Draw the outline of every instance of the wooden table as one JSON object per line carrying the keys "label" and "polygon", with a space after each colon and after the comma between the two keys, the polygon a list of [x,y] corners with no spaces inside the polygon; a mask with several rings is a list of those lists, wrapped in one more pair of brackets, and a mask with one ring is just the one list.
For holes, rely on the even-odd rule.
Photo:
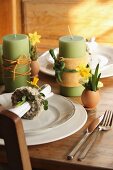
{"label": "wooden table", "polygon": [[[113,93],[112,95],[113,89],[113,77],[111,77],[109,78],[102,79],[103,84],[104,82],[104,87],[100,90],[101,98],[101,100],[97,107],[97,111],[96,112],[91,114],[90,112],[88,115],[88,120],[84,127],[81,130],[74,134],[64,139],[46,144],[40,145],[30,146],[28,147],[32,165],[34,168],[38,168],[50,170],[102,170],[108,170],[113,169],[113,130],[108,131],[106,132],[102,132],[98,137],[94,145],[87,155],[85,159],[81,162],[77,161],[76,155],[73,160],[67,160],[66,157],[69,152],[74,145],[78,142],[83,135],[85,129],[92,119],[104,113],[106,109],[112,109],[113,111]],[[59,87],[55,80],[55,78],[41,73],[39,75],[40,80],[40,84],[49,83],[52,87],[52,91],[55,93],[59,93]],[[3,149],[1,146],[0,151],[0,162],[2,162],[6,161],[6,160]],[[76,101],[81,102],[80,97],[71,97],[72,102]]]}

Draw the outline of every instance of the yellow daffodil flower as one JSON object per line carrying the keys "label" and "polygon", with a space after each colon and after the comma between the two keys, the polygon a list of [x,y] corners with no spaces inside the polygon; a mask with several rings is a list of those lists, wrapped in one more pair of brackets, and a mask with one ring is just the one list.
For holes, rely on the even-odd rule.
{"label": "yellow daffodil flower", "polygon": [[34,80],[29,82],[28,80],[27,82],[34,86],[36,86],[38,89],[39,87],[37,84],[39,80],[39,78],[38,77],[34,77],[33,79]]}
{"label": "yellow daffodil flower", "polygon": [[87,66],[83,65],[85,64],[81,64],[76,67],[76,71],[79,71]]}
{"label": "yellow daffodil flower", "polygon": [[80,74],[82,77],[87,79],[87,78],[91,77],[90,69],[88,68],[83,68],[80,70]]}
{"label": "yellow daffodil flower", "polygon": [[41,42],[40,41],[41,35],[37,35],[39,34],[36,32],[32,33],[34,34],[30,33],[28,34],[30,42],[33,46],[37,43]]}
{"label": "yellow daffodil flower", "polygon": [[87,90],[95,91],[102,87],[103,87],[103,83],[100,81],[99,81],[101,74],[100,72],[99,74],[99,65],[98,63],[95,69],[95,70],[92,71],[89,65],[83,66],[85,65],[80,65],[76,67],[76,71],[78,71],[81,77],[79,81],[79,83],[83,85]]}
{"label": "yellow daffodil flower", "polygon": [[76,71],[78,71],[82,77],[86,79],[90,77],[91,77],[91,72],[90,68],[85,66],[86,65],[80,65],[76,67]]}

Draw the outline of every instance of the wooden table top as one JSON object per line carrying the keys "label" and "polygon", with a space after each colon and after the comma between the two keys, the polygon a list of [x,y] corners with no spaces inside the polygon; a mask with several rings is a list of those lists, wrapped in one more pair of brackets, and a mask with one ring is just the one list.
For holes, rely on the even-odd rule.
{"label": "wooden table top", "polygon": [[[113,111],[113,93],[112,95],[113,89],[113,77],[111,77],[107,78],[101,79],[104,84],[104,86],[100,91],[101,96],[101,100],[97,107],[97,108],[96,112],[88,114],[88,118],[87,122],[83,128],[76,133],[70,136],[60,140],[46,144],[31,146],[28,147],[32,165],[34,168],[38,168],[50,170],[80,170],[99,170],[103,169],[108,170],[113,169],[113,129],[109,131],[105,132],[101,132],[92,148],[88,153],[86,157],[83,161],[77,161],[77,157],[75,156],[73,160],[67,160],[66,157],[67,155],[76,143],[80,140],[84,133],[84,131],[89,123],[96,117],[104,113],[106,109],[112,109]],[[55,78],[51,76],[46,75],[42,73],[39,74],[40,81],[40,85],[46,83],[50,84],[53,92],[58,94],[59,92],[59,86],[56,82]],[[2,146],[0,149],[0,162],[4,162],[5,160],[4,152]],[[81,103],[81,101],[80,97],[70,97],[73,102],[77,101]]]}

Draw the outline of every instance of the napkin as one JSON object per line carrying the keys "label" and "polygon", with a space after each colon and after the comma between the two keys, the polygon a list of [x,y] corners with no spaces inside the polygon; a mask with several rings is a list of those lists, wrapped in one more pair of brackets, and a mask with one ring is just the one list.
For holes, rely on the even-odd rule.
{"label": "napkin", "polygon": [[50,97],[55,93],[51,92],[51,86],[49,84],[45,84],[41,86],[39,90],[39,92],[43,93],[45,95],[45,99],[49,98]]}
{"label": "napkin", "polygon": [[8,110],[14,113],[20,117],[21,117],[29,110],[30,110],[31,107],[29,103],[27,102],[26,102],[20,106],[15,107]]}
{"label": "napkin", "polygon": [[[51,56],[49,52],[48,50],[48,52],[47,59],[49,63],[54,64],[54,60]],[[59,48],[55,48],[54,50],[55,56],[57,56],[59,52]]]}
{"label": "napkin", "polygon": [[[26,101],[26,102],[19,106],[9,109],[9,111],[13,112],[19,116],[20,117],[22,117],[26,112],[30,110],[31,106],[30,106],[29,102]],[[51,86],[48,84],[44,84],[44,85],[40,87],[39,92],[44,94],[45,95],[45,99],[49,98],[49,97],[53,96],[53,94],[55,93],[51,92]]]}

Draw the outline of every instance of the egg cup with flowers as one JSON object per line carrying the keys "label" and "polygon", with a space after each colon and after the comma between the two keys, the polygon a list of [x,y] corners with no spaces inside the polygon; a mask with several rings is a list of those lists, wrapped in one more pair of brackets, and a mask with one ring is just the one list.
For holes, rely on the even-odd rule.
{"label": "egg cup with flowers", "polygon": [[41,35],[37,35],[39,34],[36,32],[32,33],[29,33],[28,35],[30,47],[30,51],[31,65],[31,76],[33,77],[38,75],[39,69],[38,54],[38,43],[40,43],[40,41]]}
{"label": "egg cup with flowers", "polygon": [[80,73],[81,78],[79,83],[83,85],[84,86],[84,90],[81,96],[82,104],[83,102],[84,107],[89,108],[95,108],[98,103],[100,99],[100,95],[99,90],[102,86],[103,88],[103,84],[100,80],[101,73],[99,73],[99,65],[98,63],[95,69],[96,70],[91,70],[90,66],[89,65],[85,66],[82,65],[75,69]]}

